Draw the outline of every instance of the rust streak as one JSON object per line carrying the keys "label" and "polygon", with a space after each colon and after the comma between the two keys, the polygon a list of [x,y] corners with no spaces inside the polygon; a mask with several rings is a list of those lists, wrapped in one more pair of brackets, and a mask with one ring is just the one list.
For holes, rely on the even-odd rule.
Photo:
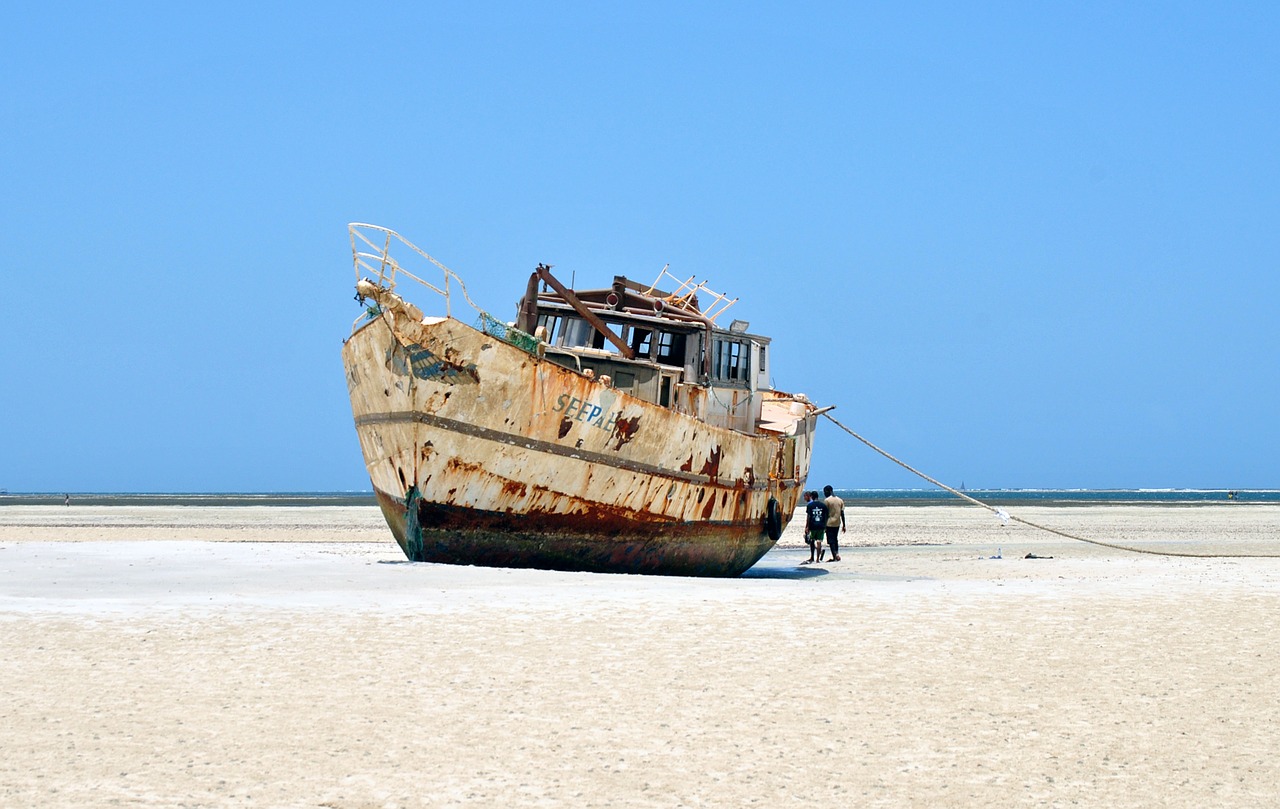
{"label": "rust streak", "polygon": [[503,494],[510,497],[517,497],[522,498],[526,496],[528,487],[525,483],[513,480],[504,480],[502,486]]}

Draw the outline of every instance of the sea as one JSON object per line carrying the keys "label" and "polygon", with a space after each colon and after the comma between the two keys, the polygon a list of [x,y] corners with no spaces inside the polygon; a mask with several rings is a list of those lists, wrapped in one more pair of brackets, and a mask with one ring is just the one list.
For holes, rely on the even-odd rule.
{"label": "sea", "polygon": [[[1280,490],[1270,489],[1170,489],[965,489],[962,493],[989,505],[1109,505],[1164,505],[1250,502],[1255,503],[1280,503]],[[835,491],[848,504],[864,506],[889,505],[950,505],[965,501],[950,492],[940,489],[848,489]]]}
{"label": "sea", "polygon": [[[376,506],[373,492],[178,493],[0,493],[0,505],[62,505],[69,496],[71,504],[104,506]],[[967,489],[963,493],[983,503],[997,506],[1030,504],[1048,506],[1087,505],[1186,505],[1220,503],[1280,503],[1280,490],[1274,489]],[[955,505],[965,501],[942,489],[882,489],[836,488],[836,493],[850,506],[910,506]]]}

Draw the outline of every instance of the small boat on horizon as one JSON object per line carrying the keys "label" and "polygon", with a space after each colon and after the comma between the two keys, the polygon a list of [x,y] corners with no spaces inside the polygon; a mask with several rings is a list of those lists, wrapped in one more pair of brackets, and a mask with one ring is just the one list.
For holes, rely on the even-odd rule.
{"label": "small boat on horizon", "polygon": [[[664,269],[653,285],[614,275],[611,285],[578,291],[565,286],[541,263],[530,276],[514,322],[503,323],[473,303],[460,276],[392,230],[359,223],[349,225],[359,301],[366,305],[342,351],[357,433],[377,501],[399,546],[412,561],[610,572],[735,576],[746,570],[774,545],[795,510],[809,469],[818,408],[804,396],[771,388],[768,337],[753,334],[742,319],[723,327],[716,320],[735,302],[691,280],[681,282]],[[436,314],[428,314],[401,296],[406,280],[434,295]],[[477,314],[474,326],[460,321],[453,312],[464,303]],[[665,279],[674,283],[673,292],[657,288]]]}

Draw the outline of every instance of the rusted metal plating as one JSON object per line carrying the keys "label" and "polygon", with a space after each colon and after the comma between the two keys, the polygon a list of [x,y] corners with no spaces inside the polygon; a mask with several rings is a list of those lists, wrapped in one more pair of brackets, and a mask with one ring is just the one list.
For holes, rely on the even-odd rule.
{"label": "rusted metal plating", "polygon": [[364,280],[358,291],[378,304],[375,316],[358,325],[342,352],[362,452],[380,505],[397,541],[410,560],[555,569],[731,576],[746,570],[774,544],[764,524],[770,498],[776,499],[784,523],[794,511],[808,469],[815,421],[812,404],[769,391],[775,422],[754,435],[718,427],[611,388],[607,384],[518,348],[449,317],[426,317],[383,286]]}

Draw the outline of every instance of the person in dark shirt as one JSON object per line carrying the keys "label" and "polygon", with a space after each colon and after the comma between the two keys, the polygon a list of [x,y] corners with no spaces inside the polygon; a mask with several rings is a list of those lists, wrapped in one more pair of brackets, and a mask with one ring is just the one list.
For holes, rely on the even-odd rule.
{"label": "person in dark shirt", "polygon": [[817,491],[809,491],[805,493],[806,507],[806,541],[810,547],[811,553],[810,560],[801,564],[806,564],[823,561],[825,552],[823,542],[828,514],[827,506],[818,496]]}

